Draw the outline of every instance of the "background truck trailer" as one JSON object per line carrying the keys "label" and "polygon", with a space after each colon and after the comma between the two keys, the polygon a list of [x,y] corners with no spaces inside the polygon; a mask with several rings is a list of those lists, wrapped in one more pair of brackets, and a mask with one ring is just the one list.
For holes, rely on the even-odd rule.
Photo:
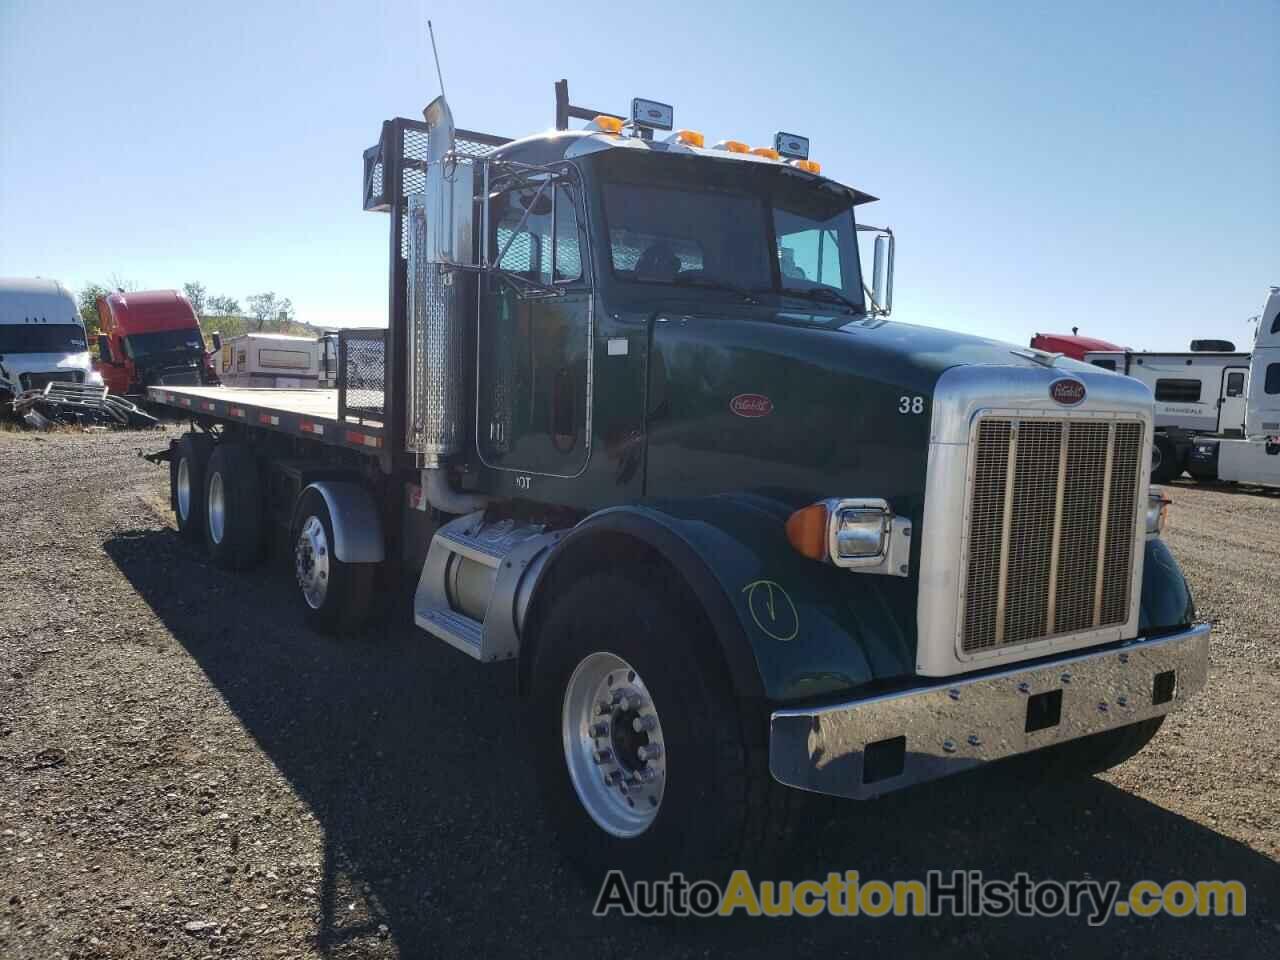
{"label": "background truck trailer", "polygon": [[1246,412],[1246,384],[1250,366],[1250,354],[1215,348],[1233,345],[1218,341],[1194,341],[1193,346],[1206,345],[1216,349],[1169,353],[1122,351],[1089,351],[1085,358],[1090,364],[1138,379],[1152,390],[1155,402],[1155,435],[1152,466],[1154,482],[1161,483],[1175,479],[1186,470],[1194,441],[1200,435],[1244,436]]}
{"label": "background truck trailer", "polygon": [[71,293],[57,281],[40,278],[0,278],[0,404],[6,408],[16,394],[41,388],[52,382],[81,384],[102,382],[100,377],[92,371],[85,328]]}
{"label": "background truck trailer", "polygon": [[248,333],[222,341],[218,364],[221,381],[231,386],[299,389],[319,386],[322,374],[321,359],[323,343],[316,338],[272,333]]}
{"label": "background truck trailer", "polygon": [[[1258,322],[1253,350],[1246,371],[1232,370],[1234,393],[1230,399],[1244,404],[1243,428],[1240,433],[1221,436],[1197,436],[1192,443],[1186,468],[1194,479],[1280,486],[1280,288],[1272,287]],[[1240,380],[1246,375],[1247,380],[1242,393]]]}
{"label": "background truck trailer", "polygon": [[97,299],[101,332],[98,336],[99,357],[95,366],[112,392],[124,396],[139,396],[151,385],[200,385],[218,383],[213,357],[207,350],[196,312],[185,295],[175,290],[113,292]]}
{"label": "background truck trailer", "polygon": [[[1025,753],[1025,771],[1096,772],[1133,755],[1206,679],[1208,627],[1198,624],[1180,569],[1159,537],[1166,502],[1148,489],[1153,403],[1145,385],[1052,355],[888,320],[894,242],[890,231],[860,224],[855,212],[875,198],[822,175],[804,137],[780,132],[766,148],[673,128],[671,106],[635,99],[629,117],[571,105],[564,80],[556,85],[556,131],[515,140],[456,129],[443,96],[423,111],[426,122],[391,119],[364,158],[364,208],[389,213],[389,329],[340,332],[337,390],[152,387],[151,397],[191,416],[195,428],[165,450],[178,529],[226,568],[253,567],[270,539],[284,546],[302,613],[318,629],[344,633],[374,609],[392,616],[402,594],[417,626],[480,663],[513,660],[529,713],[517,735],[533,753],[548,817],[570,857],[590,872],[715,875],[778,850],[797,814],[797,790],[862,800]],[[876,235],[869,283],[858,259],[857,231]]]}

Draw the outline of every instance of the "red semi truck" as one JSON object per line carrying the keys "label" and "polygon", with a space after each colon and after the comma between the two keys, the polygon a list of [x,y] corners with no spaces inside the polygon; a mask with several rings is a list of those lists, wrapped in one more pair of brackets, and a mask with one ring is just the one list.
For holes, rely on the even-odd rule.
{"label": "red semi truck", "polygon": [[1036,333],[1030,341],[1030,347],[1052,353],[1059,353],[1076,360],[1084,361],[1086,353],[1100,351],[1124,351],[1125,348],[1100,339],[1077,335],[1074,327],[1072,335]]}
{"label": "red semi truck", "polygon": [[187,297],[175,290],[116,292],[97,298],[101,330],[98,337],[99,357],[94,364],[112,393],[122,395],[141,395],[152,385],[210,385],[218,382],[212,355],[207,352],[196,312]]}

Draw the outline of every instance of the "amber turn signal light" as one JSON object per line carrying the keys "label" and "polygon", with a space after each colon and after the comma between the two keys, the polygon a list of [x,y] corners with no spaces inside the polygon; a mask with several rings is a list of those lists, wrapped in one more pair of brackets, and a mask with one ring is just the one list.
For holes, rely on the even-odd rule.
{"label": "amber turn signal light", "polygon": [[828,556],[827,540],[829,515],[826,502],[818,502],[794,512],[788,519],[785,526],[788,539],[792,546],[801,554],[814,560],[825,561]]}

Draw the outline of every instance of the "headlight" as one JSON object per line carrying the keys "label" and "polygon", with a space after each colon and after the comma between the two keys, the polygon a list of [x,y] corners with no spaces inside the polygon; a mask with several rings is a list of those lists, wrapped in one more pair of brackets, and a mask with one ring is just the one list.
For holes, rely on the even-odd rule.
{"label": "headlight", "polygon": [[103,377],[99,371],[96,370],[87,372],[85,381],[87,384],[94,385],[103,385],[104,383]]}
{"label": "headlight", "polygon": [[908,575],[910,523],[906,518],[896,517],[886,500],[878,498],[831,498],[813,504],[793,513],[786,523],[786,532],[789,542],[802,555],[833,565],[863,572],[904,576]]}
{"label": "headlight", "polygon": [[1148,537],[1159,537],[1167,525],[1168,509],[1172,501],[1164,496],[1162,491],[1153,488],[1149,493],[1146,517],[1146,533]]}

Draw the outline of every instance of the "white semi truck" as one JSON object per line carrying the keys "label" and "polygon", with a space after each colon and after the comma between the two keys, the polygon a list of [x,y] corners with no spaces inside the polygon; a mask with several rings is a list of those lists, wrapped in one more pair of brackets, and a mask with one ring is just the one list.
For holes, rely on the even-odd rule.
{"label": "white semi truck", "polygon": [[85,328],[71,293],[55,280],[40,278],[0,278],[0,406],[6,409],[16,395],[25,391],[40,389],[51,383],[102,384],[101,376],[92,370]]}
{"label": "white semi truck", "polygon": [[1243,428],[1239,436],[1199,436],[1192,444],[1186,466],[1188,472],[1196,479],[1280,486],[1280,287],[1273,286],[1258,323],[1253,352],[1249,361],[1243,395],[1237,395],[1244,408]]}

